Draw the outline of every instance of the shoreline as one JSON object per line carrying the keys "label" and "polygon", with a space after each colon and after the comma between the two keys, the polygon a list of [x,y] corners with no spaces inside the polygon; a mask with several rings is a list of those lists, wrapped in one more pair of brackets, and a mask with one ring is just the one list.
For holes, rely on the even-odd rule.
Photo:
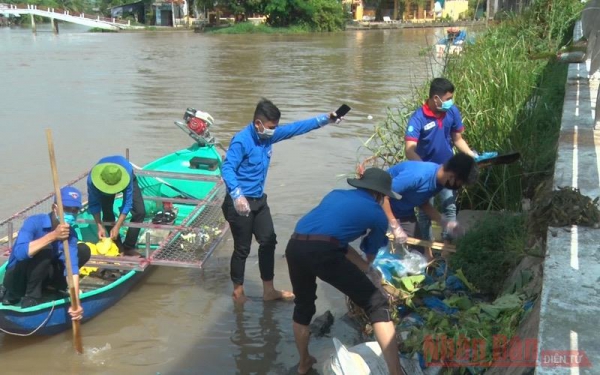
{"label": "shoreline", "polygon": [[[394,22],[390,23],[380,22],[361,22],[355,21],[346,25],[345,29],[332,32],[360,31],[367,30],[387,30],[410,29],[461,27],[484,26],[486,20],[479,20],[477,21],[436,22]],[[90,28],[87,32],[100,33],[129,33],[152,32],[188,32],[210,34],[219,34],[212,32],[213,30],[226,29],[232,26],[224,26],[201,29],[197,26],[193,27],[149,26],[140,26],[140,28],[132,29],[124,29],[117,31],[103,31]],[[235,33],[239,35],[246,34],[297,34],[293,32],[283,32],[279,33],[275,31],[271,33],[258,32],[256,33],[245,32]],[[13,25],[6,27],[10,29],[15,28],[30,28],[30,25]],[[308,31],[299,34],[320,34],[324,32]]]}

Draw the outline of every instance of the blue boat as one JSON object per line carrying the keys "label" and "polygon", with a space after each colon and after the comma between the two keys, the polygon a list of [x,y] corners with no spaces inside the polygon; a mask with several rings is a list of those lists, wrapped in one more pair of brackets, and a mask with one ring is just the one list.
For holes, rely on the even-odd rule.
{"label": "blue boat", "polygon": [[[189,147],[164,156],[135,171],[145,203],[146,211],[146,221],[137,224],[125,222],[124,226],[141,228],[138,251],[146,256],[142,258],[121,256],[93,255],[85,266],[87,275],[80,274],[80,302],[84,310],[83,322],[92,319],[119,301],[155,266],[168,266],[194,268],[202,268],[226,233],[228,226],[221,213],[221,206],[225,193],[225,187],[221,178],[221,166],[222,158],[218,150],[220,146],[210,134],[209,127],[214,124],[212,117],[206,113],[190,108],[184,114],[184,122],[174,122],[196,141]],[[23,309],[18,305],[0,305],[0,331],[20,336],[39,335],[52,335],[71,328],[72,324],[67,311],[70,305],[69,297],[52,292],[44,292],[44,303]],[[50,212],[54,197],[52,193],[0,223],[0,259],[7,260],[14,241],[25,218],[34,214]],[[76,229],[80,240],[96,244],[98,238],[93,218],[84,207],[78,217]],[[87,172],[68,184],[86,192]],[[0,283],[4,279],[6,261],[0,268]],[[117,196],[114,207],[116,214],[121,204],[121,197]],[[127,229],[123,228],[122,236]]]}
{"label": "blue boat", "polygon": [[440,56],[446,53],[451,54],[460,54],[462,51],[465,44],[474,44],[474,38],[468,38],[466,30],[461,30],[457,28],[453,27],[448,29],[446,36],[438,40],[436,44],[436,50],[439,56]]}

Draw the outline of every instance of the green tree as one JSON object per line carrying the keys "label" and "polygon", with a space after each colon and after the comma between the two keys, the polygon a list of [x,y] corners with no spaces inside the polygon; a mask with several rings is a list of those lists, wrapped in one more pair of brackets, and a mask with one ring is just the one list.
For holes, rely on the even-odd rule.
{"label": "green tree", "polygon": [[271,0],[266,2],[264,12],[267,16],[267,22],[272,26],[280,27],[294,25],[305,25],[317,31],[333,31],[342,29],[345,21],[343,8],[340,0]]}

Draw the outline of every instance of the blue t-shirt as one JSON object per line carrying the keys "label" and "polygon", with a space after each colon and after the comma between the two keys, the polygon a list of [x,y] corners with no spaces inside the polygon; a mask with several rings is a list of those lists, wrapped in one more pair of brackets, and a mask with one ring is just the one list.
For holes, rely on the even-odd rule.
{"label": "blue t-shirt", "polygon": [[222,177],[226,185],[229,194],[240,187],[243,196],[257,198],[262,197],[272,153],[272,144],[311,131],[329,123],[329,115],[323,114],[316,117],[277,127],[272,137],[268,139],[260,139],[253,123],[249,124],[232,138],[231,142],[222,165]]}
{"label": "blue t-shirt", "polygon": [[[128,214],[133,206],[133,181],[134,179],[133,168],[130,162],[125,157],[118,155],[113,156],[109,156],[102,159],[96,164],[109,163],[115,163],[125,168],[130,177],[130,182],[123,192],[123,202],[120,213],[124,215]],[[101,196],[106,195],[96,188],[92,181],[90,172],[87,179],[88,199],[88,210],[90,214],[101,213]]]}
{"label": "blue t-shirt", "polygon": [[324,197],[320,204],[300,219],[294,231],[299,234],[308,234],[330,236],[336,238],[340,243],[340,247],[345,247],[351,242],[368,233],[363,239],[360,246],[362,251],[368,254],[376,254],[380,248],[387,245],[388,240],[386,236],[388,221],[382,208],[368,191],[361,189],[351,190],[333,190]]}
{"label": "blue t-shirt", "polygon": [[463,132],[464,128],[460,112],[456,106],[452,106],[449,110],[438,117],[431,111],[427,104],[425,104],[414,112],[408,122],[405,137],[405,141],[412,141],[417,142],[416,152],[423,161],[433,162],[439,164],[443,164],[453,156],[451,133],[458,133]]}
{"label": "blue t-shirt", "polygon": [[[19,262],[29,259],[28,251],[30,242],[34,241],[43,237],[54,230],[50,216],[51,214],[37,214],[29,217],[25,220],[19,232],[8,261],[7,269],[12,269]],[[71,227],[68,239],[69,249],[73,276],[79,274],[78,248],[78,239],[75,230]],[[61,260],[65,266],[65,276],[67,275],[66,266],[66,262],[63,249],[63,241],[55,241],[51,243],[53,256]]]}
{"label": "blue t-shirt", "polygon": [[390,198],[391,207],[395,217],[400,218],[410,217],[414,215],[414,208],[423,205],[432,197],[442,190],[443,186],[438,184],[436,175],[441,165],[432,162],[414,161],[404,161],[389,168],[388,172],[392,177],[392,190],[402,196],[402,199],[398,200]]}

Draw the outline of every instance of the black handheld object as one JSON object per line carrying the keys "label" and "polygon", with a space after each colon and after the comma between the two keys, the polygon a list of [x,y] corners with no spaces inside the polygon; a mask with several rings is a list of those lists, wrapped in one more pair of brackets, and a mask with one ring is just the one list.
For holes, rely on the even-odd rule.
{"label": "black handheld object", "polygon": [[482,160],[476,163],[479,168],[485,168],[490,166],[499,165],[510,164],[515,162],[519,160],[521,156],[519,152],[508,152],[508,153],[500,155],[487,159]]}
{"label": "black handheld object", "polygon": [[346,115],[351,109],[352,108],[345,104],[342,104],[335,112],[336,116],[332,118],[337,119],[338,119]]}

